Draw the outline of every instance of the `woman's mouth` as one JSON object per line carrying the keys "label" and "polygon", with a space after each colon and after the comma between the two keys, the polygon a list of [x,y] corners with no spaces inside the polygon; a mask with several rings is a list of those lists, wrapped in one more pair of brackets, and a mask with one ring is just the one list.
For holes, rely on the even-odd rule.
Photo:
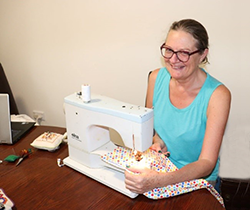
{"label": "woman's mouth", "polygon": [[177,66],[171,65],[171,66],[173,70],[178,70],[176,71],[181,70],[186,66]]}

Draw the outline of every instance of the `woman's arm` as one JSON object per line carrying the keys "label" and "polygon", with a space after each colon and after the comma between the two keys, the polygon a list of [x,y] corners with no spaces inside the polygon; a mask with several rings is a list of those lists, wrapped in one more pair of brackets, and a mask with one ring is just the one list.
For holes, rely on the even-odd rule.
{"label": "woman's arm", "polygon": [[146,98],[146,107],[149,108],[153,108],[153,96],[155,83],[158,73],[160,69],[157,69],[153,71],[149,74],[148,80],[148,84]]}

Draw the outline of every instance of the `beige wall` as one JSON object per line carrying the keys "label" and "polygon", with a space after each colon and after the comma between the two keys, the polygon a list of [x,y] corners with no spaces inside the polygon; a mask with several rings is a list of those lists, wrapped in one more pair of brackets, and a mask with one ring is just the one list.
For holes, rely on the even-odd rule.
{"label": "beige wall", "polygon": [[[210,40],[210,64],[207,68],[210,73],[228,86],[233,95],[233,100],[231,116],[228,128],[228,134],[237,132],[243,126],[246,133],[250,133],[249,123],[250,113],[250,85],[249,81],[250,73],[249,51],[250,47],[250,14],[248,10],[250,2],[246,0],[237,1],[233,0],[212,0],[208,1],[200,0],[177,1],[157,0],[153,1],[145,0],[97,0],[0,0],[0,61],[3,65],[15,96],[20,112],[32,116],[32,110],[44,111],[45,117],[44,125],[66,126],[63,111],[63,98],[68,95],[79,90],[83,83],[91,84],[93,92],[103,94],[127,102],[143,106],[146,92],[147,75],[149,71],[162,66],[159,48],[171,23],[182,18],[194,18],[203,23],[209,32]],[[250,147],[250,141],[244,137],[240,138],[237,141],[245,141],[240,144]]]}

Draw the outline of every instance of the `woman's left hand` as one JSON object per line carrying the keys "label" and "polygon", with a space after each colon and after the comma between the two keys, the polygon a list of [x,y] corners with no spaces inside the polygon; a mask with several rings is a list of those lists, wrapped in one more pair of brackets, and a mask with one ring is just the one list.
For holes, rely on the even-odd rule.
{"label": "woman's left hand", "polygon": [[155,188],[157,183],[159,173],[150,169],[146,168],[138,168],[130,167],[132,168],[128,168],[125,172],[125,182],[126,188],[133,192],[138,194],[142,194]]}

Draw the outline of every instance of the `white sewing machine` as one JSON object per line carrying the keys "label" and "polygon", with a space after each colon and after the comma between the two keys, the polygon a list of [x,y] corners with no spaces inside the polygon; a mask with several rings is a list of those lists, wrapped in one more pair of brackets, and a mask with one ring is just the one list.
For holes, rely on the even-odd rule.
{"label": "white sewing machine", "polygon": [[142,152],[148,149],[152,145],[153,129],[153,110],[139,106],[133,105],[100,95],[91,95],[91,101],[88,103],[84,103],[81,97],[81,94],[76,93],[68,96],[64,100],[69,152],[69,156],[63,160],[64,164],[110,187],[132,198],[136,198],[137,194],[130,191],[125,188],[124,177],[124,172],[118,170],[114,167],[102,161],[100,157],[105,154],[114,150],[117,146],[111,141],[110,136],[109,128],[113,129],[119,133],[125,146]]}

